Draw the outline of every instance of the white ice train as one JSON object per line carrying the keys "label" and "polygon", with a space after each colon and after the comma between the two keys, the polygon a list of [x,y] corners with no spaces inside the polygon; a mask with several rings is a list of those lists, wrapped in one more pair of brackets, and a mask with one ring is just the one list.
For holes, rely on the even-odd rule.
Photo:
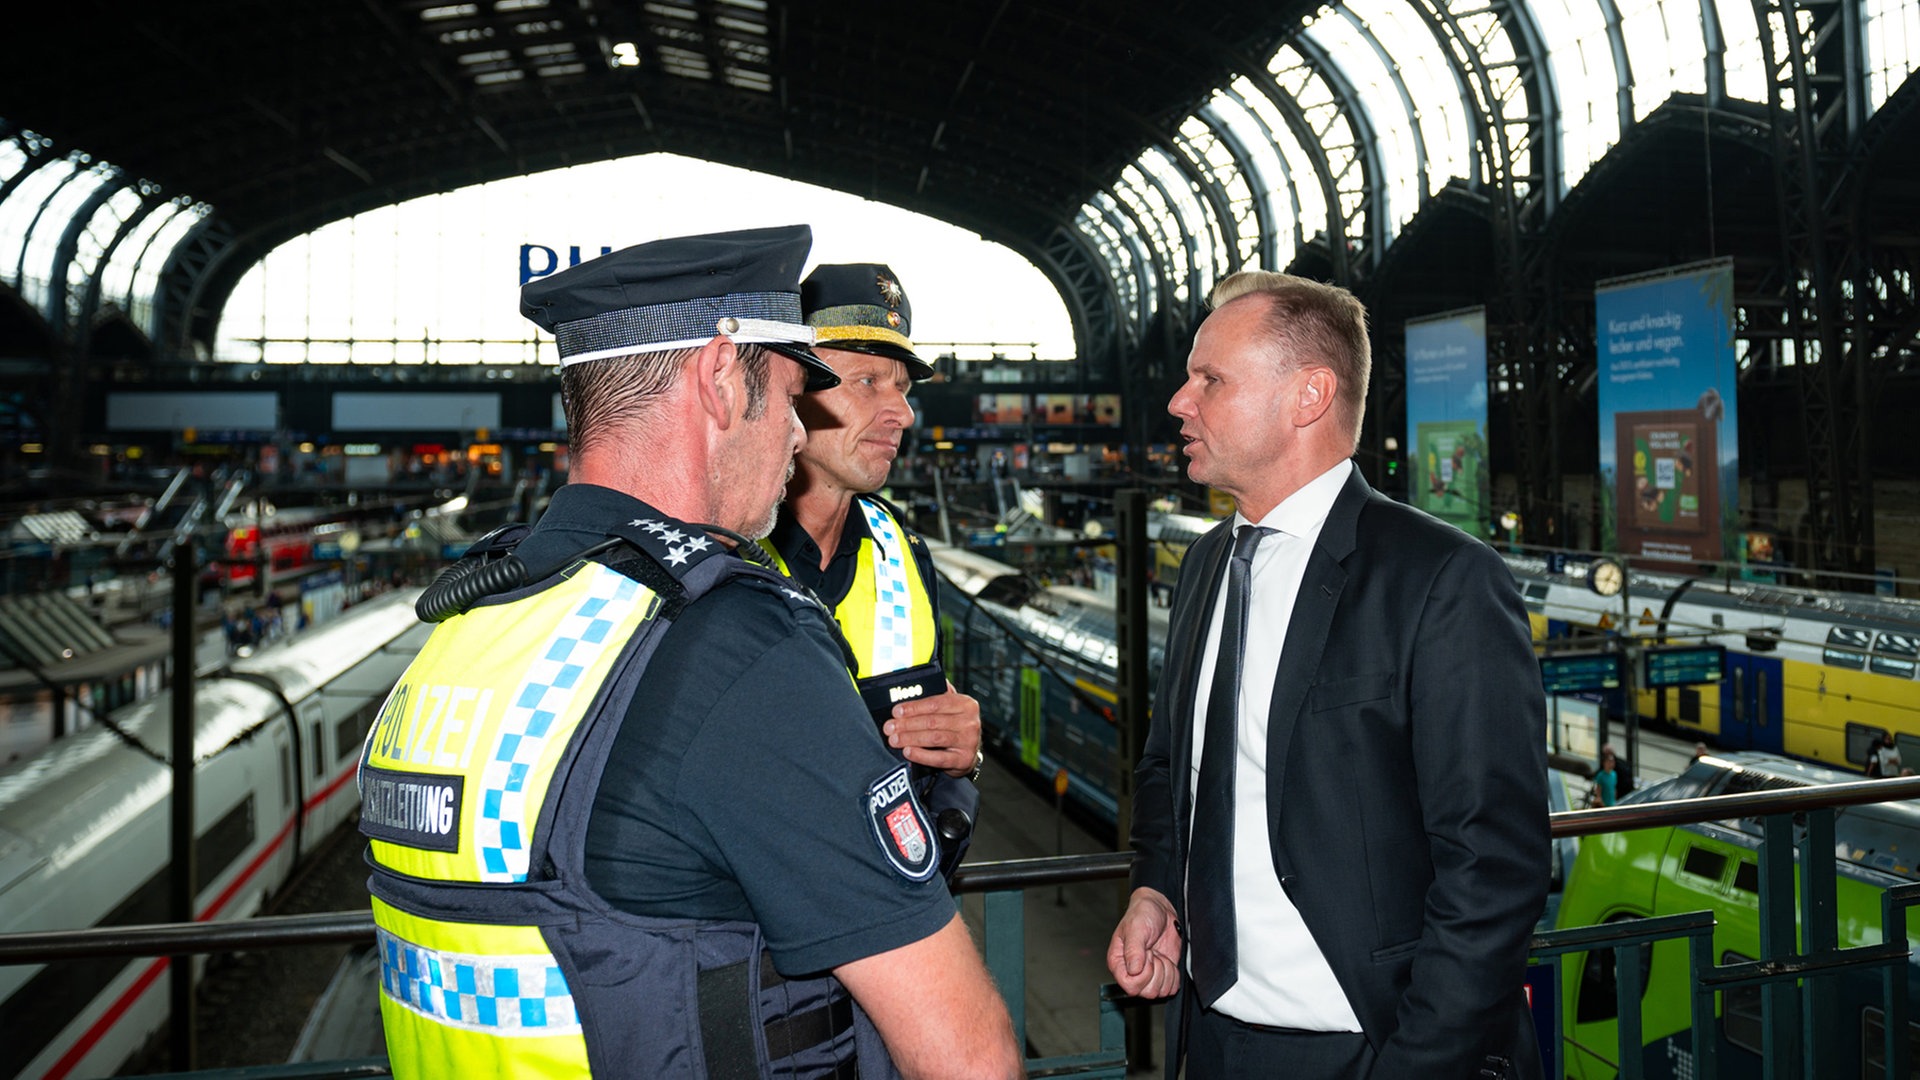
{"label": "white ice train", "polygon": [[[233,665],[231,672],[202,681],[196,688],[197,919],[239,919],[254,914],[289,878],[299,861],[352,816],[359,799],[353,776],[363,738],[382,701],[430,632],[412,612],[418,590],[398,590],[363,604],[308,632]],[[58,741],[34,757],[0,770],[0,934],[168,922],[170,696],[161,694],[113,713],[111,721]],[[0,967],[0,1079],[111,1076],[165,1025],[168,1009],[165,958],[113,958]]]}

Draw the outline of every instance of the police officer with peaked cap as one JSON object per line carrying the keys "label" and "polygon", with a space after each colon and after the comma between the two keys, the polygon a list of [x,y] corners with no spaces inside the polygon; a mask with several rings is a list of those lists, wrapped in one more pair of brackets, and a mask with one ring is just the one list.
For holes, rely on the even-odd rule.
{"label": "police officer with peaked cap", "polygon": [[948,868],[958,861],[977,814],[978,792],[973,786],[982,763],[979,702],[953,688],[938,663],[938,614],[934,564],[924,541],[903,524],[898,510],[878,494],[914,418],[907,396],[913,382],[930,378],[934,369],[912,350],[910,301],[898,277],[884,263],[819,265],[802,283],[803,316],[816,333],[815,349],[841,379],[838,386],[803,399],[797,406],[808,434],[775,531],[763,543],[786,571],[832,607],[855,655],[859,689],[891,745],[915,766],[916,781],[948,844]]}
{"label": "police officer with peaked cap", "polygon": [[798,226],[663,240],[614,253],[527,285],[522,310],[557,338],[573,455],[570,480],[537,524],[488,536],[422,596],[422,616],[440,624],[381,710],[360,767],[381,963],[382,1011],[394,1076],[852,1077],[1017,1075],[1021,1065],[1007,1013],[937,874],[939,842],[901,762],[888,751],[854,692],[828,612],[772,570],[742,558],[767,529],[803,433],[792,405],[808,388],[833,385],[800,318],[797,277],[812,235]]}

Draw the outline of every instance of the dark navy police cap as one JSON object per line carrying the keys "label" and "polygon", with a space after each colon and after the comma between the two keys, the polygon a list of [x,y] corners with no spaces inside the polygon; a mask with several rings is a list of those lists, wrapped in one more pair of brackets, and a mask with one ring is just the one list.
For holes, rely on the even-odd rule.
{"label": "dark navy police cap", "polygon": [[912,380],[931,379],[935,369],[913,352],[911,340],[911,306],[897,276],[885,264],[832,264],[818,266],[800,286],[806,323],[815,330],[815,345],[888,357],[904,363]]}
{"label": "dark navy police cap", "polygon": [[806,370],[808,391],[836,386],[840,379],[810,348],[815,334],[802,320],[798,276],[811,246],[811,227],[798,225],[663,239],[612,252],[524,285],[520,309],[526,317],[555,335],[562,366],[605,358],[702,346],[718,334],[739,343],[759,343],[799,362]]}

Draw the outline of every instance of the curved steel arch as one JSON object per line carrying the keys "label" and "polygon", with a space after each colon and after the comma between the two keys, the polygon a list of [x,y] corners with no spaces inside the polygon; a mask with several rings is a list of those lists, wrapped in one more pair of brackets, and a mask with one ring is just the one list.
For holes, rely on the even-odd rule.
{"label": "curved steel arch", "polygon": [[[74,321],[68,317],[68,269],[78,253],[79,241],[97,210],[121,191],[137,186],[120,174],[118,183],[110,182],[101,184],[74,212],[56,247],[48,288],[47,319],[64,338],[72,335]],[[123,223],[116,231],[116,238],[125,228]]]}
{"label": "curved steel arch", "polygon": [[1312,160],[1328,213],[1328,242],[1336,280],[1346,283],[1352,276],[1347,243],[1351,237],[1350,223],[1340,212],[1341,203],[1337,180],[1325,155],[1319,132],[1314,131],[1304,112],[1286,89],[1280,85],[1264,63],[1255,61],[1236,47],[1199,34],[1184,24],[1177,23],[1166,26],[1166,31],[1198,51],[1216,56],[1230,85],[1233,75],[1245,78],[1275,107],[1297,142]]}
{"label": "curved steel arch", "polygon": [[[1402,75],[1400,67],[1364,20],[1343,3],[1335,9],[1364,39],[1381,62],[1391,81],[1405,113],[1413,142],[1418,180],[1416,200],[1423,205],[1432,186],[1424,132],[1418,118],[1418,109]],[[1384,175],[1381,181],[1383,195],[1386,189]]]}
{"label": "curved steel arch", "polygon": [[[1281,172],[1281,181],[1288,197],[1293,237],[1293,246],[1296,251],[1305,245],[1307,238],[1304,234],[1301,219],[1301,201],[1292,169],[1285,155],[1279,152],[1276,142],[1275,153]],[[1260,129],[1267,134],[1270,140],[1275,139],[1277,135],[1234,85],[1230,82],[1221,92],[1231,97]],[[1277,241],[1273,236],[1263,236],[1263,248],[1267,253],[1267,266],[1276,268],[1279,264]],[[1273,216],[1269,207],[1269,219]]]}
{"label": "curved steel arch", "polygon": [[1361,199],[1366,231],[1364,254],[1370,267],[1375,266],[1389,243],[1388,221],[1390,217],[1384,165],[1380,158],[1379,138],[1363,100],[1336,61],[1311,35],[1311,27],[1306,27],[1289,42],[1330,90],[1353,131],[1361,169]]}
{"label": "curved steel arch", "polygon": [[[1277,254],[1272,235],[1277,227],[1270,204],[1260,187],[1267,182],[1260,169],[1247,153],[1245,148],[1209,102],[1194,113],[1194,118],[1206,128],[1232,159],[1236,170],[1248,182],[1249,202],[1255,221],[1259,263],[1268,266],[1274,265]],[[1234,271],[1243,268],[1245,264],[1236,242],[1231,244]],[[1290,187],[1290,176],[1285,179]]]}
{"label": "curved steel arch", "polygon": [[[57,182],[42,199],[22,233],[22,243],[15,257],[15,266],[13,276],[17,289],[24,296],[25,274],[27,253],[31,245],[33,237],[42,219],[61,191],[77,179],[87,174],[89,169],[76,166],[68,175]],[[58,159],[71,164],[71,157]]]}
{"label": "curved steel arch", "polygon": [[122,244],[136,233],[139,226],[154,213],[171,203],[156,193],[142,195],[140,207],[123,222],[121,227],[103,251],[94,272],[87,279],[86,290],[75,318],[75,338],[83,344],[76,354],[84,361],[88,357],[88,351],[84,346],[91,336],[94,323],[99,313],[106,272]]}
{"label": "curved steel arch", "polygon": [[1633,83],[1630,54],[1625,43],[1621,16],[1614,0],[1592,0],[1601,11],[1616,74],[1616,107],[1620,131],[1624,133],[1635,121],[1632,95]]}

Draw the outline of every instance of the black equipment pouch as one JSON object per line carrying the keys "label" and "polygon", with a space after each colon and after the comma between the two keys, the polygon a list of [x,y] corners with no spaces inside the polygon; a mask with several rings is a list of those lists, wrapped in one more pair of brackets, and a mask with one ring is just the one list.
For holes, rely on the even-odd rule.
{"label": "black equipment pouch", "polygon": [[890,717],[893,705],[906,701],[937,696],[947,691],[947,680],[940,664],[936,660],[919,666],[858,680],[858,688],[864,703],[877,724],[883,723]]}

